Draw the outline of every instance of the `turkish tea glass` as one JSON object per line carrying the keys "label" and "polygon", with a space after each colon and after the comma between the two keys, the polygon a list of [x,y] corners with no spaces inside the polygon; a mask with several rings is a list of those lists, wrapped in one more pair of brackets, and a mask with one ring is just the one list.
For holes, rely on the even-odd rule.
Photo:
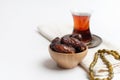
{"label": "turkish tea glass", "polygon": [[92,34],[91,33],[90,28],[90,24],[89,26],[91,14],[89,13],[82,13],[74,12],[76,13],[72,13],[74,26],[73,30],[73,34],[81,34],[82,38],[82,40],[88,47],[89,48],[97,47],[97,46],[101,44],[102,40],[99,36]]}

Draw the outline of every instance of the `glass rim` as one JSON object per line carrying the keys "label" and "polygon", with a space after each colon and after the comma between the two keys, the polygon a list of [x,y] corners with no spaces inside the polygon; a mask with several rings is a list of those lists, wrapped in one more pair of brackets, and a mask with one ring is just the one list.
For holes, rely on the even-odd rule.
{"label": "glass rim", "polygon": [[91,13],[87,12],[72,12],[71,11],[72,15],[81,16],[91,16]]}

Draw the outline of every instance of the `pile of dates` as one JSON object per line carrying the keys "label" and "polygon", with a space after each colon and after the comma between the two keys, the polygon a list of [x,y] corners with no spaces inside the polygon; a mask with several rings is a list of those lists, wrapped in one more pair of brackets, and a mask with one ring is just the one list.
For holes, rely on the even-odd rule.
{"label": "pile of dates", "polygon": [[62,37],[61,38],[57,37],[54,39],[52,41],[50,45],[50,48],[54,51],[62,53],[69,53],[69,54],[82,52],[83,51],[86,49],[86,45],[81,41],[82,39],[81,35],[79,34],[69,34],[67,35],[66,35]]}

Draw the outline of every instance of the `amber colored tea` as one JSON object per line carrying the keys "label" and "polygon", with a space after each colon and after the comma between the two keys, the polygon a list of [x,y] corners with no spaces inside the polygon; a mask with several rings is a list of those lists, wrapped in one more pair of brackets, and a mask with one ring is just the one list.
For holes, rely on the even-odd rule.
{"label": "amber colored tea", "polygon": [[89,19],[90,15],[82,15],[84,14],[81,15],[77,14],[73,14],[74,28],[73,33],[77,33],[82,35],[82,40],[85,42],[89,42],[91,39],[92,41],[92,39],[89,27]]}

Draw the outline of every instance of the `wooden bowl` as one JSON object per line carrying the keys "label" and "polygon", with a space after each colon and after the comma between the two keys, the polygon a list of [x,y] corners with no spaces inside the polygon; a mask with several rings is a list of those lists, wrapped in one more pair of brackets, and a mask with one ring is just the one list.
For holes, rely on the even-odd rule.
{"label": "wooden bowl", "polygon": [[73,54],[67,53],[61,53],[53,51],[49,46],[49,52],[54,61],[59,65],[57,66],[64,68],[69,68],[67,69],[72,68],[76,67],[82,60],[83,60],[87,53],[88,49],[86,46],[86,50],[83,51],[78,53]]}

